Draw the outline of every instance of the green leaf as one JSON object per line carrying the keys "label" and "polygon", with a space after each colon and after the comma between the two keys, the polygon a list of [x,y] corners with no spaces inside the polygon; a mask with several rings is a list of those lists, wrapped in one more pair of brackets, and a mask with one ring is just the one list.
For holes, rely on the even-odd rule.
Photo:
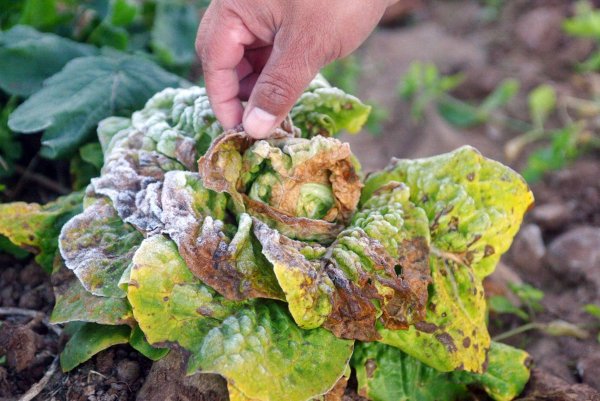
{"label": "green leaf", "polygon": [[20,22],[21,24],[33,26],[38,29],[44,29],[48,30],[54,27],[60,20],[57,4],[56,0],[24,0],[24,4],[21,15]]}
{"label": "green leaf", "polygon": [[82,193],[74,193],[68,196],[58,198],[56,201],[43,205],[32,203],[17,202],[4,204],[0,204],[0,234],[5,236],[14,244],[37,254],[36,261],[48,272],[52,271],[53,262],[58,250],[58,238],[61,228],[66,221],[81,210]]}
{"label": "green leaf", "polygon": [[137,248],[143,239],[142,235],[131,226],[120,219],[116,211],[107,199],[101,198],[91,205],[64,225],[59,240],[61,254],[65,261],[65,265],[75,273],[87,291],[95,295],[106,297],[125,297],[124,291],[119,288],[118,284],[123,273],[130,263]]}
{"label": "green leaf", "polygon": [[587,313],[599,319],[600,319],[600,306],[595,304],[588,304],[584,306],[583,310]]}
{"label": "green leaf", "polygon": [[370,175],[365,184],[362,197],[364,203],[375,191],[392,181],[404,183],[410,188],[410,201],[425,211],[429,221],[432,247],[430,265],[433,282],[427,309],[426,324],[413,326],[405,331],[379,330],[384,342],[398,347],[410,355],[439,370],[449,371],[461,367],[468,371],[481,371],[490,340],[485,324],[485,302],[481,280],[493,271],[501,255],[508,249],[526,211],[533,201],[533,197],[526,183],[513,171],[499,163],[486,159],[471,147],[464,147],[444,155],[414,160],[396,160],[384,170]]}
{"label": "green leaf", "polygon": [[10,114],[16,106],[18,101],[17,97],[13,96],[8,101],[0,112],[0,178],[11,176],[14,170],[13,163],[21,157],[22,151],[22,146],[17,140],[14,134],[8,127],[8,119]]}
{"label": "green leaf", "polygon": [[363,103],[357,98],[344,92],[340,89],[331,87],[322,76],[318,75],[311,83],[308,88],[300,97],[290,113],[294,123],[302,132],[302,136],[308,138],[318,135],[329,136],[334,136],[344,130],[350,133],[358,133],[367,120],[372,107]]}
{"label": "green leaf", "polygon": [[494,110],[504,106],[519,92],[519,82],[514,79],[506,79],[499,84],[490,95],[486,97],[480,106],[480,110],[486,115]]}
{"label": "green leaf", "polygon": [[27,258],[29,254],[27,251],[17,246],[11,242],[8,238],[3,235],[0,235],[0,251],[5,252],[11,255],[20,260]]}
{"label": "green leaf", "polygon": [[208,333],[198,353],[192,355],[190,364],[202,371],[220,373],[236,386],[246,397],[256,400],[275,400],[303,401],[328,392],[343,375],[352,352],[353,342],[339,339],[324,329],[304,330],[298,328],[289,315],[284,305],[273,301],[257,301],[247,308],[224,320],[221,325]]}
{"label": "green leaf", "polygon": [[69,340],[60,356],[61,367],[64,372],[68,372],[80,364],[88,360],[97,353],[114,345],[127,343],[129,339],[131,330],[130,326],[116,326],[102,325],[94,323],[84,323]]}
{"label": "green leaf", "polygon": [[113,0],[111,3],[111,7],[109,13],[109,18],[112,25],[119,27],[125,27],[131,24],[134,20],[138,12],[138,5],[131,0]]}
{"label": "green leaf", "polygon": [[50,33],[41,33],[30,27],[18,25],[5,32],[0,32],[0,88],[9,94],[27,97],[41,89],[43,81],[58,72],[71,60],[78,57],[95,55],[98,51],[92,46],[75,42]]}
{"label": "green leaf", "polygon": [[537,128],[543,128],[543,126],[551,112],[556,108],[556,91],[551,85],[544,84],[537,87],[528,94],[528,101],[531,118]]}
{"label": "green leaf", "polygon": [[55,305],[50,319],[53,324],[61,324],[76,321],[89,322],[107,325],[121,325],[125,324],[129,325],[133,325],[133,317],[130,305],[125,298],[105,297],[93,295],[84,288],[79,280],[71,273],[63,267],[61,271],[53,275],[54,292],[56,299]]}
{"label": "green leaf", "polygon": [[508,285],[510,289],[522,302],[535,311],[542,311],[543,307],[540,303],[544,297],[544,292],[528,284],[524,283],[519,284],[513,283],[509,283]]}
{"label": "green leaf", "polygon": [[488,367],[484,374],[475,374],[461,371],[444,373],[427,366],[397,349],[377,343],[359,343],[356,347],[351,364],[356,370],[359,394],[373,401],[456,401],[466,399],[470,393],[467,386],[479,387],[486,391],[491,398],[497,401],[509,401],[519,395],[529,379],[529,358],[526,352],[498,343],[492,343],[488,357]]}
{"label": "green leaf", "polygon": [[[103,118],[116,114],[124,114],[141,107],[152,94],[168,86],[178,86],[183,83],[179,78],[163,70],[152,62],[140,57],[124,55],[117,57],[100,56],[79,58],[68,63],[63,70],[46,81],[44,88],[35,94],[17,108],[10,117],[8,126],[16,132],[31,133],[45,130],[42,140],[44,148],[41,153],[47,157],[54,158],[66,156],[91,136],[92,130]],[[56,99],[65,99],[60,102]]]}
{"label": "green leaf", "polygon": [[463,102],[451,98],[449,99],[443,99],[438,102],[438,111],[443,118],[451,124],[458,127],[468,128],[485,122],[486,116],[481,113],[479,109]]}
{"label": "green leaf", "polygon": [[94,143],[89,143],[79,148],[79,153],[82,159],[86,162],[92,165],[99,170],[102,168],[104,161],[102,149],[99,143],[93,142]]}
{"label": "green leaf", "polygon": [[160,348],[154,347],[148,343],[142,330],[136,325],[131,332],[129,342],[131,346],[143,355],[153,361],[157,361],[165,356],[170,352],[170,348]]}
{"label": "green leaf", "polygon": [[524,311],[520,308],[516,306],[509,300],[503,296],[493,296],[488,299],[488,305],[491,311],[496,313],[513,314],[524,320],[529,320],[529,315]]}
{"label": "green leaf", "polygon": [[545,146],[536,150],[529,155],[526,166],[522,173],[527,181],[532,183],[541,179],[545,172],[561,169],[576,158],[580,154],[580,150],[577,146],[577,139],[583,127],[580,125],[573,124],[551,133],[551,142],[549,146]]}
{"label": "green leaf", "polygon": [[465,398],[468,394],[467,387],[452,380],[452,376],[425,365],[396,348],[378,343],[357,343],[351,364],[356,370],[359,395],[373,401],[453,401]]}
{"label": "green leaf", "polygon": [[490,397],[496,401],[510,401],[520,394],[529,380],[531,360],[527,352],[498,342],[492,342],[490,350],[488,354],[488,362],[486,371],[482,374],[476,374],[465,372],[455,372],[451,374],[459,381],[468,385],[482,388]]}
{"label": "green leaf", "polygon": [[585,37],[597,39],[600,39],[600,12],[588,1],[578,1],[575,10],[576,12],[574,17],[563,20],[563,28],[567,34],[579,37]]}
{"label": "green leaf", "polygon": [[200,20],[200,12],[198,6],[191,2],[178,2],[159,0],[156,5],[156,11],[154,23],[151,33],[151,46],[161,62],[167,65],[178,66],[190,66],[197,58],[194,45],[197,31]]}
{"label": "green leaf", "polygon": [[302,401],[327,392],[343,374],[352,351],[353,342],[338,339],[326,330],[320,329],[305,331],[296,326],[283,305],[274,301],[261,300],[241,302],[227,301],[193,276],[179,255],[174,243],[159,235],[145,240],[136,253],[128,290],[128,297],[133,306],[134,315],[150,344],[177,343],[191,353],[188,369],[190,373],[200,369],[204,372],[214,372],[222,375],[248,398],[256,400],[279,400]]}
{"label": "green leaf", "polygon": [[421,119],[425,110],[429,105],[446,96],[449,91],[457,87],[464,79],[463,74],[457,74],[449,76],[442,76],[435,64],[429,63],[423,63],[418,61],[411,64],[407,73],[401,78],[399,86],[399,94],[404,99],[412,102],[411,111],[412,118],[418,121]]}
{"label": "green leaf", "polygon": [[99,47],[107,46],[115,49],[124,51],[127,50],[129,42],[129,36],[127,30],[122,27],[113,25],[103,20],[91,33],[88,39],[89,42]]}

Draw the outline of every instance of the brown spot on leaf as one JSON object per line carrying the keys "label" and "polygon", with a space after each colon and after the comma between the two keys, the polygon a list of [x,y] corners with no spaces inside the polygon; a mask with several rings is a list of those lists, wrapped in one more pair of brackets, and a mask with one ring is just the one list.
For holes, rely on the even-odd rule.
{"label": "brown spot on leaf", "polygon": [[457,351],[457,348],[455,344],[453,339],[448,333],[444,332],[445,333],[440,333],[435,335],[435,337],[438,341],[444,345],[449,352],[453,353]]}
{"label": "brown spot on leaf", "polygon": [[426,322],[418,322],[414,325],[417,330],[430,334],[434,333],[438,328],[438,326],[432,323]]}
{"label": "brown spot on leaf", "polygon": [[495,253],[495,249],[491,246],[489,244],[485,246],[484,251],[484,256],[487,257],[493,255]]}
{"label": "brown spot on leaf", "polygon": [[462,343],[464,348],[468,348],[470,346],[471,342],[470,338],[468,337],[466,337],[464,338]]}
{"label": "brown spot on leaf", "polygon": [[368,378],[372,378],[377,368],[377,364],[375,360],[373,359],[367,359],[366,363],[365,361],[365,365],[366,373]]}

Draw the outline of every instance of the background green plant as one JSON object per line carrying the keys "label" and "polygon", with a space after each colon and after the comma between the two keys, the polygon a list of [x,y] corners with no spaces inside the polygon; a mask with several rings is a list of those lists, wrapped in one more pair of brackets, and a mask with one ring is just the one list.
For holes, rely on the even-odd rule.
{"label": "background green plant", "polygon": [[401,97],[410,103],[412,117],[417,122],[422,121],[426,110],[433,109],[450,124],[458,128],[467,129],[485,125],[492,125],[517,134],[514,138],[505,144],[505,154],[508,161],[513,163],[531,144],[536,144],[533,150],[529,150],[525,165],[521,172],[528,182],[536,182],[548,171],[561,169],[587,152],[600,148],[600,138],[597,133],[597,118],[600,114],[600,94],[591,92],[586,99],[559,94],[550,84],[543,84],[536,87],[527,94],[527,101],[529,118],[525,120],[518,119],[511,116],[507,107],[520,90],[519,82],[510,78],[500,82],[490,94],[478,103],[465,102],[452,94],[452,90],[458,87],[464,81],[461,74],[443,75],[434,64],[428,63],[414,62],[407,73],[401,77],[398,90]]}

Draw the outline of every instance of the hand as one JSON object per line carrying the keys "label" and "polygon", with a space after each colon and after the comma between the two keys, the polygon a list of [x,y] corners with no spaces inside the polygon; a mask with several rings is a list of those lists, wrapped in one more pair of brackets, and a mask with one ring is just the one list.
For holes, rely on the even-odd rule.
{"label": "hand", "polygon": [[[393,0],[213,0],[205,13],[198,31],[196,47],[202,61],[207,91],[213,110],[225,129],[233,128],[242,122],[246,132],[256,138],[267,138],[274,128],[279,125],[303,91],[323,66],[354,51],[368,36]],[[248,100],[244,111],[241,100]]]}

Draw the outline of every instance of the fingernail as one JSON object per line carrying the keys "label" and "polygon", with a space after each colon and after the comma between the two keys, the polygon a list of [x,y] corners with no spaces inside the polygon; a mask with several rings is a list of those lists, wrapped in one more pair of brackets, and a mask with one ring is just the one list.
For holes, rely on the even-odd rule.
{"label": "fingernail", "polygon": [[273,115],[258,107],[254,107],[247,115],[243,122],[244,130],[252,137],[260,139],[268,137],[274,127],[276,120],[276,116]]}

